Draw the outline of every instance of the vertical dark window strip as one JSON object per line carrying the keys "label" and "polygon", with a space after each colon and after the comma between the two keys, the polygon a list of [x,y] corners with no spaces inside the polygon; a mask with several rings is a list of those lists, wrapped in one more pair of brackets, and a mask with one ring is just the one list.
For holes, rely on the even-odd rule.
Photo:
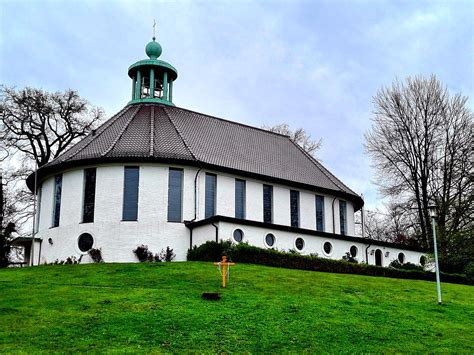
{"label": "vertical dark window strip", "polygon": [[317,194],[315,202],[316,200],[316,230],[319,231],[324,231],[324,196],[318,196]]}
{"label": "vertical dark window strip", "polygon": [[183,179],[183,170],[170,168],[169,170],[168,191],[168,222],[182,222],[182,201]]}
{"label": "vertical dark window strip", "polygon": [[89,223],[94,221],[95,201],[96,179],[96,168],[89,168],[84,170],[84,184],[83,207],[83,216],[82,223]]}
{"label": "vertical dark window strip", "polygon": [[213,174],[206,173],[205,184],[205,218],[208,218],[215,215],[216,205],[216,182],[217,176]]}
{"label": "vertical dark window strip", "polygon": [[245,207],[246,201],[246,181],[244,180],[236,179],[235,182],[235,216],[236,218],[245,219],[246,217],[246,211]]}
{"label": "vertical dark window strip", "polygon": [[138,204],[139,182],[139,167],[125,167],[124,172],[124,184],[123,207],[123,215],[122,219],[125,221],[136,221],[138,216]]}
{"label": "vertical dark window strip", "polygon": [[273,205],[273,186],[269,185],[263,185],[263,213],[264,223],[273,223],[273,213],[272,209]]}
{"label": "vertical dark window strip", "polygon": [[340,234],[342,235],[346,235],[347,233],[347,219],[346,206],[346,202],[340,200],[339,203],[340,224]]}
{"label": "vertical dark window strip", "polygon": [[298,228],[299,226],[299,191],[291,190],[290,191],[290,212],[291,226],[294,227]]}
{"label": "vertical dark window strip", "polygon": [[62,175],[56,175],[55,178],[54,196],[53,217],[52,226],[55,227],[59,226],[60,216],[61,201],[62,189]]}

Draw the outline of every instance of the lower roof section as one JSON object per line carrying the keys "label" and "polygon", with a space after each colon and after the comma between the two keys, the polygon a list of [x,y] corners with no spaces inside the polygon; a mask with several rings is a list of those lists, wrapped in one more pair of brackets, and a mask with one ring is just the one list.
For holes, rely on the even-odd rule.
{"label": "lower roof section", "polygon": [[[31,244],[31,243],[33,239],[28,237],[18,237],[14,239],[11,242],[12,245],[22,246],[24,245]],[[42,239],[40,238],[35,237],[34,240],[36,242],[42,242]]]}
{"label": "lower roof section", "polygon": [[407,250],[421,252],[426,252],[426,250],[420,247],[414,247],[390,242],[373,240],[372,239],[336,234],[301,228],[297,228],[285,225],[273,224],[250,220],[218,215],[209,218],[197,221],[185,221],[185,224],[190,230],[200,226],[207,225],[218,222],[227,222],[242,225],[259,227],[281,231],[291,232],[303,235],[309,235],[348,241],[363,243],[370,245],[378,246],[391,247],[403,250]]}

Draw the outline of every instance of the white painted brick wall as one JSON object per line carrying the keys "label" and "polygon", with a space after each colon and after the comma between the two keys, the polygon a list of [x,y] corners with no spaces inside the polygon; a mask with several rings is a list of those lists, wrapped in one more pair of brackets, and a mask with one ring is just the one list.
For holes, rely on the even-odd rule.
{"label": "white painted brick wall", "polygon": [[[182,223],[167,222],[168,180],[169,166],[160,164],[126,164],[140,166],[138,221],[122,221],[122,213],[124,174],[124,166],[120,164],[97,165],[95,212],[95,223],[81,223],[83,194],[83,168],[76,168],[63,172],[63,183],[60,226],[51,229],[54,185],[54,176],[47,178],[43,183],[43,187],[38,237],[43,238],[41,259],[43,263],[74,256],[79,257],[81,253],[77,245],[77,240],[80,234],[86,232],[94,235],[94,248],[101,248],[105,260],[111,262],[124,262],[137,260],[131,250],[140,244],[146,244],[155,253],[169,246],[175,250],[177,260],[185,260],[190,241],[189,229]],[[246,212],[248,220],[263,221],[263,181],[210,171],[217,174],[217,214],[234,217],[235,204],[234,199],[235,187],[234,182],[236,177],[246,180]],[[274,185],[273,197],[274,223],[290,226],[290,188],[279,184]],[[183,220],[194,220],[194,180],[198,169],[193,167],[172,166],[184,169],[183,196]],[[300,193],[300,227],[315,230],[315,192],[299,189]],[[197,220],[204,219],[205,170],[201,170],[198,177]],[[246,240],[264,248],[264,237],[269,230],[246,227]],[[295,234],[290,233],[273,232],[277,237],[277,247],[287,250],[294,249]],[[195,245],[215,238],[214,227],[208,226],[195,230],[193,238]],[[323,254],[321,240],[316,237],[305,237],[305,248],[303,253],[314,253]],[[332,232],[332,196],[318,193],[325,197],[325,232]],[[353,205],[347,200],[348,235],[354,235]],[[347,243],[336,241],[332,257],[340,259],[348,248]],[[334,203],[336,232],[339,233],[339,198]],[[231,236],[231,226],[225,226],[220,232]],[[407,261],[417,259],[410,252],[406,252]],[[391,253],[387,260],[387,264],[396,251],[387,250]],[[52,238],[53,244],[48,244],[48,238]]]}

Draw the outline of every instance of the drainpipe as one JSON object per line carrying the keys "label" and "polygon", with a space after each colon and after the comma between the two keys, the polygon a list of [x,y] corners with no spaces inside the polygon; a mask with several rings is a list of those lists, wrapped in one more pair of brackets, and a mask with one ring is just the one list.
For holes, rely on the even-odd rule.
{"label": "drainpipe", "polygon": [[365,251],[366,259],[367,266],[369,264],[368,257],[368,250],[371,246],[371,244],[370,244],[366,247]]}
{"label": "drainpipe", "polygon": [[202,167],[200,167],[196,173],[194,181],[194,217],[191,222],[195,221],[197,218],[197,182],[198,176],[200,172],[202,169]]}
{"label": "drainpipe", "polygon": [[39,252],[38,261],[38,265],[40,265],[41,256],[42,246],[42,240],[43,242],[42,238],[39,242],[40,246],[39,244]]}
{"label": "drainpipe", "polygon": [[[194,180],[194,218],[190,221],[188,222],[194,222],[197,218],[197,182],[198,176],[202,168],[200,167],[196,173]],[[191,226],[190,231],[190,249],[192,249],[193,245],[193,229]]]}
{"label": "drainpipe", "polygon": [[333,234],[335,234],[335,215],[334,204],[337,197],[335,196],[332,202],[332,214]]}
{"label": "drainpipe", "polygon": [[213,223],[212,222],[212,226],[214,226],[216,231],[216,243],[218,243],[218,234],[219,236],[218,230],[218,226]]}

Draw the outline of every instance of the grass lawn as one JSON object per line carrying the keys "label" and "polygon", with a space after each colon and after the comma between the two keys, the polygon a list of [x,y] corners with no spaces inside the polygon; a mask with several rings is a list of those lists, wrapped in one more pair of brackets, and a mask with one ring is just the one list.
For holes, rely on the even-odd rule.
{"label": "grass lawn", "polygon": [[457,352],[474,353],[474,286],[441,284],[445,305],[437,306],[435,283],[430,282],[293,270],[242,264],[233,267],[229,287],[223,291],[221,301],[209,301],[201,299],[201,293],[219,290],[220,276],[212,263],[188,262],[184,263],[108,264],[42,266],[33,268],[0,270],[0,353],[15,351],[30,352],[47,351],[107,351],[176,352],[181,351],[218,352],[409,352]]}

